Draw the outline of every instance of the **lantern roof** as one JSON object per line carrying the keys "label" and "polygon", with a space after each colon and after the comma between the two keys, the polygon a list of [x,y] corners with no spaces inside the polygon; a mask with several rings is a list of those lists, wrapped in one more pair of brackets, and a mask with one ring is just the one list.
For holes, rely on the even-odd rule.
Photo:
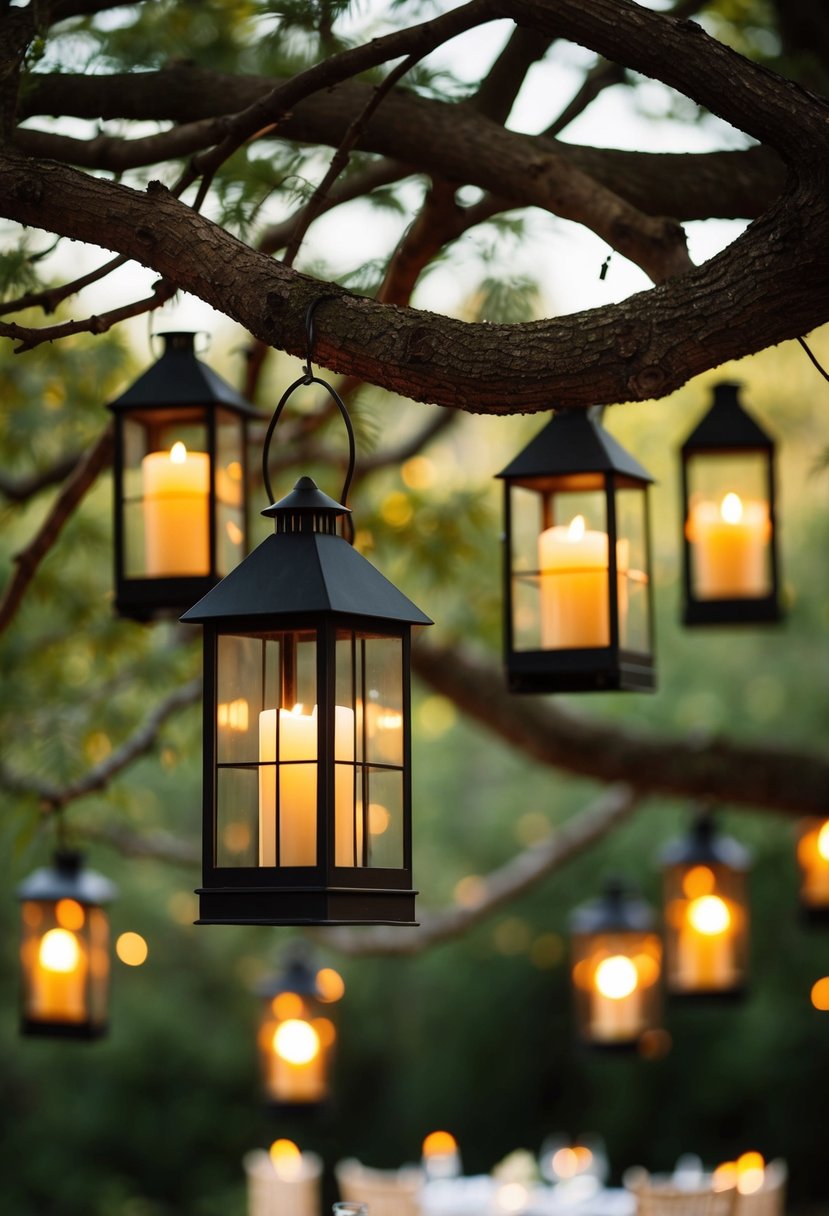
{"label": "lantern roof", "polygon": [[704,808],[698,812],[689,832],[666,844],[660,855],[661,863],[666,866],[721,865],[735,871],[743,871],[749,868],[751,857],[750,851],[734,838],[719,832],[710,809]]}
{"label": "lantern roof", "polygon": [[61,850],[55,854],[52,866],[40,868],[27,877],[17,888],[16,895],[22,901],[55,901],[66,898],[74,900],[80,904],[101,905],[111,902],[118,895],[118,889],[111,881],[96,871],[84,867],[82,854],[73,851]]}
{"label": "lantern roof", "polygon": [[632,888],[628,887],[618,878],[611,878],[606,881],[602,894],[598,898],[576,907],[570,915],[569,927],[572,934],[631,933],[650,932],[654,926],[654,915],[652,909]]}
{"label": "lantern roof", "polygon": [[557,412],[547,424],[513,460],[495,476],[520,483],[527,479],[582,473],[617,473],[644,483],[650,483],[653,479],[647,471],[618,441],[584,410],[566,410]]}
{"label": "lantern roof", "polygon": [[275,518],[276,531],[180,618],[186,623],[200,623],[225,619],[247,620],[260,629],[269,619],[321,613],[381,619],[413,625],[430,625],[432,621],[344,539],[332,531],[332,519],[348,510],[320,492],[311,478],[301,478],[290,494],[262,513]]}
{"label": "lantern roof", "polygon": [[260,417],[259,412],[227,382],[207,365],[195,356],[193,332],[176,332],[161,333],[165,343],[161,357],[107,407],[114,411],[144,408],[162,408],[166,406],[205,405],[221,406],[251,417]]}
{"label": "lantern roof", "polygon": [[743,386],[738,382],[720,382],[714,386],[714,397],[712,405],[683,443],[681,450],[684,454],[696,450],[773,449],[774,440],[743,406],[739,399],[739,391]]}

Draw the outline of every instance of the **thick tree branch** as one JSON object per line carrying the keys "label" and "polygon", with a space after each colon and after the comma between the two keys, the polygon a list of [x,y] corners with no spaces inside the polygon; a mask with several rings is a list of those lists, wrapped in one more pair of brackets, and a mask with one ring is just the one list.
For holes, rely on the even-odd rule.
{"label": "thick tree branch", "polygon": [[684,737],[650,734],[620,722],[605,724],[564,709],[559,702],[508,694],[501,670],[492,662],[481,659],[459,644],[437,648],[419,640],[413,648],[413,669],[422,680],[451,699],[466,714],[539,763],[598,780],[627,783],[640,794],[665,794],[696,799],[712,798],[725,803],[798,815],[825,815],[829,800],[829,761],[823,756],[743,743],[719,737]]}
{"label": "thick tree branch", "polygon": [[636,795],[625,786],[614,786],[601,794],[592,804],[557,828],[548,839],[522,852],[481,880],[481,898],[470,906],[461,906],[422,913],[420,925],[416,929],[380,927],[355,930],[336,928],[326,930],[325,941],[331,948],[348,955],[418,955],[433,947],[458,938],[533,889],[577,855],[598,842],[627,818],[637,805]]}
{"label": "thick tree branch", "polygon": [[0,601],[0,633],[10,625],[40,564],[55,543],[61,531],[73,512],[102,471],[107,468],[111,460],[113,439],[112,428],[108,426],[84,459],[75,465],[74,470],[56,499],[49,513],[32,541],[23,551],[15,556],[15,570]]}
{"label": "thick tree branch", "polygon": [[0,303],[0,316],[40,306],[47,315],[55,311],[59,304],[88,286],[101,280],[125,263],[128,259],[120,255],[87,274],[61,285],[29,293],[11,300]]}

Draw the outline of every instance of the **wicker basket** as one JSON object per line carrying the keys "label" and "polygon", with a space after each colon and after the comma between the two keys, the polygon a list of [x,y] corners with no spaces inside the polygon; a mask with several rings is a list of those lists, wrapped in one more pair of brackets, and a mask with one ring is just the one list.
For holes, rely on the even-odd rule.
{"label": "wicker basket", "polygon": [[670,1182],[657,1180],[643,1171],[634,1177],[625,1180],[625,1186],[635,1196],[637,1203],[637,1216],[735,1216],[737,1193],[734,1188],[716,1191],[709,1185],[690,1189],[678,1188]]}

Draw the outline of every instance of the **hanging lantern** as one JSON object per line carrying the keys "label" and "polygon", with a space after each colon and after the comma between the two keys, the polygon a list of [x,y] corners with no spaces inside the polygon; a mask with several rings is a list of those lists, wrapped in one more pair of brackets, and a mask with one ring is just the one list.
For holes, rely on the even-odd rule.
{"label": "hanging lantern", "polygon": [[56,853],[52,867],[37,869],[16,889],[21,905],[21,1034],[92,1039],[107,1032],[110,963],[108,916],[103,907],[117,895],[114,885],[100,874],[84,868],[80,854],[63,850]]}
{"label": "hanging lantern", "polygon": [[666,990],[673,995],[687,997],[741,996],[745,990],[748,962],[749,916],[747,887],[748,851],[734,839],[717,832],[711,811],[705,809],[698,813],[688,835],[668,844],[661,857],[664,873],[665,968]]}
{"label": "hanging lantern", "polygon": [[782,618],[778,598],[779,577],[775,517],[774,441],[742,406],[738,396],[740,384],[725,382],[714,386],[714,403],[681,447],[683,514],[684,624],[691,625],[774,622]]}
{"label": "hanging lantern", "polygon": [[648,690],[654,688],[651,590],[647,490],[651,477],[600,424],[583,411],[559,413],[499,475],[505,483],[505,648],[508,685],[512,692],[546,692],[615,689]]}
{"label": "hanging lantern", "polygon": [[[336,1030],[329,1006],[342,995],[343,987],[339,976],[329,969],[318,971],[305,954],[297,953],[291,956],[283,969],[262,984],[258,991],[263,1000],[258,1036],[261,1077],[268,1102],[274,1106],[311,1108],[322,1104],[329,1095],[331,1062],[336,1036]],[[330,977],[340,982],[333,993]]]}
{"label": "hanging lantern", "polygon": [[808,923],[819,924],[829,924],[829,819],[811,818],[801,824],[797,848],[797,858],[800,877],[800,904],[804,920]]}
{"label": "hanging lantern", "polygon": [[594,1047],[609,1048],[635,1048],[643,1032],[658,1027],[661,1010],[660,974],[662,950],[652,911],[643,900],[615,879],[607,883],[601,897],[575,909],[570,918],[573,986],[577,1032],[581,1041]]}
{"label": "hanging lantern", "polygon": [[185,610],[229,572],[247,552],[246,457],[248,419],[257,415],[248,402],[195,355],[193,333],[163,333],[165,348],[159,360],[109,406],[115,416],[114,478],[115,601],[118,614],[141,621]]}
{"label": "hanging lantern", "polygon": [[[181,619],[204,624],[205,686],[205,757],[203,879],[200,923],[413,923],[415,893],[411,888],[410,627],[432,622],[337,533],[337,523],[349,510],[322,493],[310,478],[301,477],[289,495],[262,513],[274,520],[275,532]],[[286,390],[271,421],[262,466],[268,493],[267,452],[273,429],[291,393],[301,384],[318,383],[328,391],[341,411],[349,435],[350,463],[343,493],[345,499],[354,466],[354,438],[345,406],[330,385],[310,374],[312,332],[309,309],[309,353],[304,375]]]}

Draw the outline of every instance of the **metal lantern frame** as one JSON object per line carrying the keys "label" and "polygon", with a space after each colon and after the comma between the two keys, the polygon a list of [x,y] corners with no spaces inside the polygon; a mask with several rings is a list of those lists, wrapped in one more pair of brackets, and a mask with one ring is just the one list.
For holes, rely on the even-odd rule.
{"label": "metal lantern frame", "polygon": [[[280,1008],[280,1004],[287,1009],[290,1019],[308,1023],[314,1030],[314,1023],[324,1018],[333,1028],[329,1005],[324,999],[317,980],[318,970],[305,950],[292,950],[282,968],[258,984],[256,992],[262,1003],[257,1037],[262,1083],[268,1105],[274,1110],[295,1112],[319,1110],[330,1097],[332,1063],[335,1032],[327,1043],[318,1032],[319,1072],[306,1086],[291,1073],[290,1063],[280,1072],[274,1036],[286,1019]],[[292,996],[299,1002],[298,1008],[288,1008]]]}
{"label": "metal lantern frame", "polygon": [[[649,691],[655,687],[653,594],[652,589],[648,488],[653,478],[587,411],[560,411],[511,463],[496,475],[504,481],[504,648],[508,687],[513,693],[536,693],[615,690]],[[597,492],[603,502],[607,537],[606,594],[608,645],[519,648],[516,599],[518,587],[533,587],[539,598],[538,612],[540,617],[543,570],[521,568],[515,556],[518,547],[514,537],[516,506],[512,497],[518,489],[528,490],[539,496],[540,533],[558,521],[555,508],[558,495],[565,501],[568,493]],[[624,644],[620,616],[620,575],[619,563],[620,513],[617,507],[617,494],[631,489],[640,493],[644,595],[644,648],[633,650]]]}
{"label": "metal lantern frame", "polygon": [[[681,446],[681,484],[683,576],[683,623],[688,626],[773,623],[781,620],[783,615],[779,601],[780,585],[776,496],[775,441],[749,412],[740,400],[741,383],[725,381],[715,385],[712,405]],[[691,464],[727,458],[755,457],[762,466],[761,478],[768,511],[769,534],[767,547],[768,589],[767,594],[706,597],[700,594],[689,530],[691,517]],[[725,482],[720,488],[723,494],[734,488]]]}
{"label": "metal lantern frame", "polygon": [[[85,866],[80,853],[62,848],[55,853],[52,864],[35,871],[18,886],[16,894],[21,904],[21,1034],[28,1036],[86,1039],[100,1038],[108,1032],[110,971],[109,925],[105,907],[117,896],[117,888],[109,879]],[[56,967],[43,966],[43,942],[50,932],[61,934],[65,940],[57,943]],[[67,968],[64,956],[67,945],[77,952],[76,966]],[[81,960],[84,966],[83,974],[74,974]],[[66,1011],[68,1004],[76,1007],[71,1017]]]}
{"label": "metal lantern frame", "polygon": [[[636,1050],[643,1034],[658,1027],[662,1009],[662,945],[653,908],[631,887],[614,876],[608,879],[600,896],[575,908],[570,915],[568,924],[571,946],[571,983],[574,1000],[577,1036],[583,1045],[592,1049],[611,1052]],[[621,1000],[627,1000],[636,991],[636,1005],[624,1010],[620,1003],[598,995],[592,966],[598,951],[610,958],[620,955],[631,960],[636,970],[636,986]]]}
{"label": "metal lantern frame", "polygon": [[[747,991],[750,922],[747,879],[751,863],[751,852],[734,838],[719,831],[712,808],[705,806],[697,810],[688,833],[668,843],[660,854],[664,893],[665,990],[673,1001],[730,1001],[742,999]],[[689,904],[712,897],[725,906],[729,919],[721,933],[707,937],[688,924]]]}
{"label": "metal lantern frame", "polygon": [[[204,786],[203,865],[199,923],[316,924],[415,923],[411,856],[410,628],[433,623],[338,533],[337,523],[351,512],[320,491],[310,477],[301,477],[290,494],[261,513],[274,520],[275,531],[181,619],[204,626]],[[253,662],[248,684],[235,695],[251,722],[258,700],[260,737],[257,755],[249,736],[243,761],[231,765],[219,744],[221,690],[229,680],[229,663],[248,644],[261,648],[261,679]],[[395,757],[377,760],[369,729],[367,662],[379,647],[388,656],[395,701]],[[302,825],[296,784],[303,766],[289,749],[287,714],[297,698],[300,646],[310,647],[314,667],[304,702],[313,703],[313,740],[305,756],[306,781],[314,781]],[[222,783],[254,781],[253,769],[260,773],[258,813],[253,792],[248,793],[248,826],[241,831],[258,835],[258,860],[234,861],[225,854],[223,829],[226,801]],[[346,501],[355,462],[354,434],[345,406],[331,386],[311,373],[314,301],[307,313],[308,355],[302,376],[285,390],[268,428],[263,455],[264,486],[272,499],[267,465],[270,440],[286,403],[298,386],[315,384],[324,388],[338,407],[349,437],[349,464],[342,495]],[[393,850],[378,851],[386,861],[373,862],[372,782],[381,785],[383,773],[393,791]],[[272,772],[274,820],[263,809],[262,775],[267,764]],[[340,707],[346,710],[352,749],[345,765],[340,751]],[[351,809],[337,819],[342,776],[352,782]],[[274,727],[264,759],[261,733],[264,713],[273,713]],[[348,688],[338,678],[338,645],[347,658]],[[289,792],[289,763],[294,763],[294,793]],[[295,848],[300,826],[308,839]]]}
{"label": "metal lantern frame", "polygon": [[[115,607],[119,615],[140,621],[181,613],[213,587],[228,570],[220,554],[219,519],[222,498],[219,487],[220,431],[223,436],[229,424],[235,429],[234,458],[240,465],[238,484],[241,507],[233,521],[240,533],[236,544],[242,556],[248,552],[247,463],[248,423],[260,416],[257,410],[222,378],[195,355],[193,332],[160,333],[166,345],[159,359],[108,407],[114,415],[114,537]],[[160,437],[174,427],[198,428],[204,433],[208,472],[206,500],[207,560],[204,570],[197,573],[136,573],[136,568],[147,569],[146,552],[142,561],[134,551],[139,542],[128,525],[127,511],[140,501],[143,514],[147,499],[129,487],[132,451],[137,436],[134,427],[142,428],[144,458],[170,442]],[[165,528],[168,534],[180,530],[174,521]],[[142,513],[142,527],[149,526]]]}

